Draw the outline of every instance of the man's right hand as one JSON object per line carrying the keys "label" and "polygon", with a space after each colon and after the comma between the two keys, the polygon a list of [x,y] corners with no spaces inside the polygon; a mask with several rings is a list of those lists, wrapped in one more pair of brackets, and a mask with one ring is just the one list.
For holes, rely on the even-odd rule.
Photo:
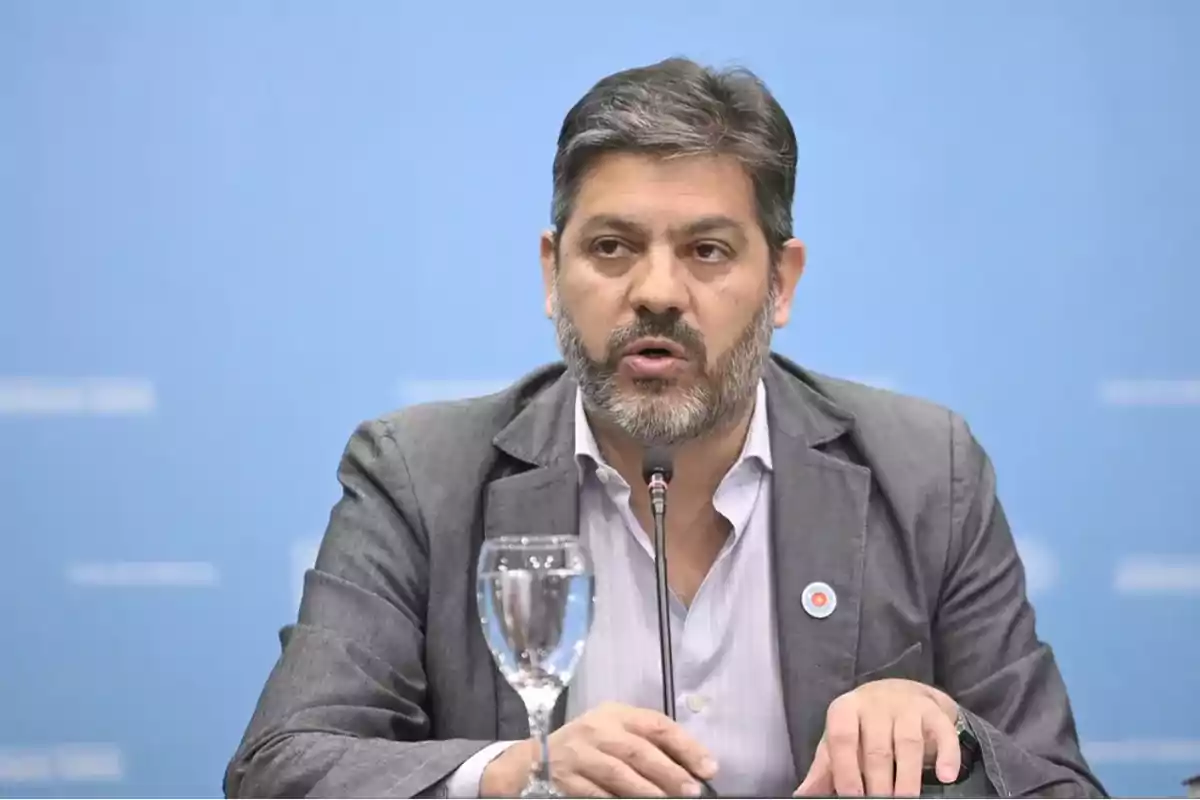
{"label": "man's right hand", "polygon": [[[685,732],[681,726],[662,713],[618,704],[606,704],[590,711],[560,728],[548,738],[552,780],[565,795],[573,797],[625,797],[700,796],[700,787],[695,778],[710,780],[718,768],[708,751]],[[480,792],[482,797],[515,796],[525,787],[533,764],[539,757],[539,744],[534,740],[527,740],[509,748],[486,767],[481,779]]]}

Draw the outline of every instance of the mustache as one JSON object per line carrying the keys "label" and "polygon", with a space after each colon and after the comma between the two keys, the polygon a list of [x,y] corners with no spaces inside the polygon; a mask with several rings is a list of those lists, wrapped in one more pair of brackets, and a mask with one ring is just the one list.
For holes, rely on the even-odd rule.
{"label": "mustache", "polygon": [[706,349],[702,335],[684,322],[676,314],[654,314],[642,312],[634,323],[614,331],[609,339],[606,356],[606,362],[608,366],[615,368],[621,357],[621,352],[638,339],[649,337],[667,339],[678,345],[688,357],[702,365],[706,363]]}

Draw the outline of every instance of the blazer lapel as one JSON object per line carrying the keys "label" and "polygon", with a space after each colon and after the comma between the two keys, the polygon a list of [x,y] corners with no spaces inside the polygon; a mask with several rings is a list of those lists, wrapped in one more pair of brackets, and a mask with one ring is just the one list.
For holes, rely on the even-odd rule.
{"label": "blazer lapel", "polygon": [[[575,383],[563,377],[540,394],[493,440],[497,447],[518,461],[523,470],[495,480],[487,486],[484,510],[484,538],[488,539],[504,536],[539,535],[578,535],[578,474],[574,456],[574,437],[573,418]],[[529,736],[528,716],[523,701],[495,666],[491,671],[496,685],[497,711],[497,736],[499,740],[525,739]],[[556,710],[560,725],[566,695],[564,691]]]}
{"label": "blazer lapel", "polygon": [[[807,773],[824,727],[824,718],[830,702],[853,687],[859,630],[868,505],[871,482],[870,469],[821,452],[820,447],[844,435],[854,421],[777,363],[770,364],[765,374],[773,460],[771,537],[782,688],[794,762],[800,779]],[[822,620],[804,611],[804,591],[814,581],[830,585],[836,597],[835,611]]]}

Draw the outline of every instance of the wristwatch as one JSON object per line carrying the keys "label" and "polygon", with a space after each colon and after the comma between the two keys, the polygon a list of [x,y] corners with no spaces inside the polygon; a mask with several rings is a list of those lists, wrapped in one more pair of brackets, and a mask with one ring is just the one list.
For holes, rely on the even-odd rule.
{"label": "wristwatch", "polygon": [[960,747],[961,758],[959,773],[957,779],[949,784],[945,784],[937,777],[935,767],[931,766],[924,770],[922,780],[923,784],[930,786],[945,785],[954,785],[964,782],[971,774],[973,769],[980,757],[980,746],[970,722],[960,708],[957,712],[955,723],[955,727]]}
{"label": "wristwatch", "polygon": [[980,756],[980,745],[970,722],[960,707],[956,715],[955,726],[959,741],[961,754],[961,764],[958,779],[955,783],[963,782],[969,776]]}

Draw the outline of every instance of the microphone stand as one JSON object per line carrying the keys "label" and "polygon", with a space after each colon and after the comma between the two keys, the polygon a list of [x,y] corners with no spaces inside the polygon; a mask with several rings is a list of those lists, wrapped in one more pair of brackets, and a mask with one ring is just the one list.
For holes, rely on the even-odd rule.
{"label": "microphone stand", "polygon": [[[673,456],[667,448],[656,447],[647,449],[644,455],[643,477],[648,486],[651,504],[656,573],[656,588],[663,698],[663,713],[672,720],[676,720],[676,697],[674,685],[673,651],[671,634],[665,522],[667,489],[673,474]],[[696,778],[701,786],[701,797],[719,797],[706,780]]]}
{"label": "microphone stand", "polygon": [[669,478],[662,470],[655,470],[648,481],[653,521],[656,576],[656,587],[664,715],[676,720],[676,698],[674,684],[673,652],[670,625],[669,587],[667,573],[667,558],[665,536],[666,492]]}

